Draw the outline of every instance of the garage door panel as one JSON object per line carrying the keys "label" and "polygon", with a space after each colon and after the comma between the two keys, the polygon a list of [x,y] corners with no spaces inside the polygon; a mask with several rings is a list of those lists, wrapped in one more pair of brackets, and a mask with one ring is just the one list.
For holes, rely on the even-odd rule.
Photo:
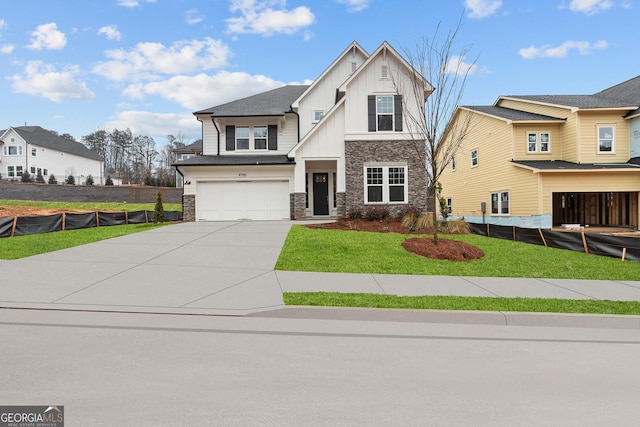
{"label": "garage door panel", "polygon": [[244,181],[242,182],[212,182],[198,183],[196,191],[196,206],[197,220],[202,221],[229,220],[244,220],[248,219],[261,220],[280,220],[289,218],[289,181]]}

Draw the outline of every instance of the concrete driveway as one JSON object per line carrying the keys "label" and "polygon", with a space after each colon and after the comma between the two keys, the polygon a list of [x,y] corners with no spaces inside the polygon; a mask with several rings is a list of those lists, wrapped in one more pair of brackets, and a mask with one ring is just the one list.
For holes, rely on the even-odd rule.
{"label": "concrete driveway", "polygon": [[194,314],[244,314],[284,307],[281,289],[273,269],[292,223],[287,221],[259,222],[218,222],[180,223],[148,231],[22,259],[2,262],[0,277],[0,306],[27,308]]}

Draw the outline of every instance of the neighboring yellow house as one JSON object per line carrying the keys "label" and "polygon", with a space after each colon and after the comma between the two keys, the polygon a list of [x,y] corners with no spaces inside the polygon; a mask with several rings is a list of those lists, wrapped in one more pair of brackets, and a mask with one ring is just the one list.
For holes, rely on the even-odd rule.
{"label": "neighboring yellow house", "polygon": [[446,198],[453,217],[462,217],[469,222],[547,228],[569,224],[596,226],[629,226],[637,229],[640,221],[640,76],[592,95],[500,96],[493,106],[460,106],[451,120],[462,120],[471,113],[471,129],[448,168],[441,176],[442,196]]}

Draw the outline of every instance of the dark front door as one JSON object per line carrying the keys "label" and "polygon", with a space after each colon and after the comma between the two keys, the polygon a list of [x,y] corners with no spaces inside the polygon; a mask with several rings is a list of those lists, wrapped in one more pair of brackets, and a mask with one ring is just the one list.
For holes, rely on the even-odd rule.
{"label": "dark front door", "polygon": [[328,184],[328,173],[313,173],[313,198],[314,204],[313,215],[329,215]]}

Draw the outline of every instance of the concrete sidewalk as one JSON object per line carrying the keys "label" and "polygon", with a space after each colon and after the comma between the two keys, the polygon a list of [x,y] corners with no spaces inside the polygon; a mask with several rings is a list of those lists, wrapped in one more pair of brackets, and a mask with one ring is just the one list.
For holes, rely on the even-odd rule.
{"label": "concrete sidewalk", "polygon": [[183,223],[18,260],[0,262],[0,307],[213,315],[245,315],[253,313],[276,315],[294,312],[289,308],[279,314],[272,311],[285,309],[281,292],[333,291],[378,293],[400,295],[443,295],[618,300],[640,300],[640,281],[595,281],[556,279],[533,279],[365,274],[320,273],[273,271],[274,267],[292,222],[235,222]]}

